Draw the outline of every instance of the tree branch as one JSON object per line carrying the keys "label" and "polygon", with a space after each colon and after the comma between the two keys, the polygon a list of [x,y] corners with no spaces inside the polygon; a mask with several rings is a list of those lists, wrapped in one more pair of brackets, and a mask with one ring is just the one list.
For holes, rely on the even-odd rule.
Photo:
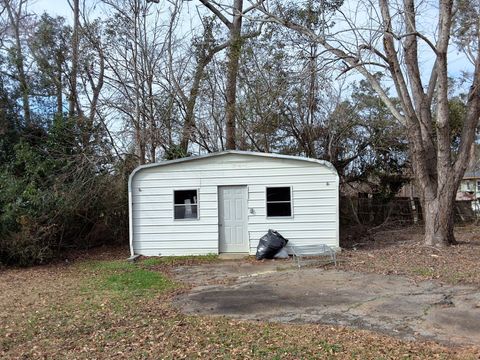
{"label": "tree branch", "polygon": [[231,22],[222,14],[220,10],[215,7],[207,0],[198,0],[208,9],[216,16],[217,16],[230,30],[232,26],[232,22]]}

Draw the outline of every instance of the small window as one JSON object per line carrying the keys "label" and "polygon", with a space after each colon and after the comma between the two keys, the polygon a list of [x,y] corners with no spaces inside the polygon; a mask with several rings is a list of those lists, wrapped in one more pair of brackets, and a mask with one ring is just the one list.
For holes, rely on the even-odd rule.
{"label": "small window", "polygon": [[477,192],[480,191],[480,182],[478,179],[477,182]]}
{"label": "small window", "polygon": [[198,219],[198,201],[197,190],[174,190],[174,219]]}
{"label": "small window", "polygon": [[266,189],[266,205],[267,217],[288,217],[292,216],[291,201],[291,187],[271,187]]}

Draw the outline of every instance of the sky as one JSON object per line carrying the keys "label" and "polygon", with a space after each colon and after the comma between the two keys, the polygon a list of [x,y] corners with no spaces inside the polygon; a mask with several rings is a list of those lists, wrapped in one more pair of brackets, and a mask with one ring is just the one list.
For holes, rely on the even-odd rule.
{"label": "sky", "polygon": [[[71,21],[72,13],[68,0],[32,0],[30,7],[31,10],[37,13],[47,12],[51,15],[56,15],[65,17],[67,21]],[[470,70],[471,71],[472,66],[466,59],[464,54],[458,52],[453,46],[449,52],[449,75],[456,78],[460,76],[462,72]],[[97,0],[85,0],[86,6],[92,10],[94,16],[96,11],[100,15],[102,5],[96,5],[100,2]],[[422,60],[424,63],[424,73],[429,75],[431,66],[430,62],[434,63],[432,59],[427,58]],[[347,10],[351,6],[355,7],[355,2],[351,2],[347,0],[344,6],[347,6]],[[426,20],[427,15],[432,16],[434,19],[436,14],[428,14],[428,12],[424,12],[423,15],[425,15],[424,20]],[[187,6],[183,9],[190,12],[194,8]],[[360,76],[354,76],[354,78],[360,78]],[[188,23],[183,25],[188,27]],[[428,78],[423,80],[428,81]],[[194,3],[191,4],[195,7]],[[191,17],[188,14],[187,17]]]}
{"label": "sky", "polygon": [[72,12],[67,0],[35,0],[30,3],[29,9],[36,13],[41,13],[46,12],[52,15],[62,16],[67,19],[71,19],[72,15],[71,14]]}

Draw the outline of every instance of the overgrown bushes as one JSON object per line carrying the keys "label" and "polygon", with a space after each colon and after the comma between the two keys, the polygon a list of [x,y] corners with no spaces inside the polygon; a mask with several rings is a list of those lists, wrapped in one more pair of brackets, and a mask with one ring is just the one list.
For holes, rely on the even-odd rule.
{"label": "overgrown bushes", "polygon": [[17,131],[15,136],[3,141],[4,154],[1,159],[0,178],[0,263],[24,266],[47,262],[66,248],[82,248],[108,243],[124,241],[128,232],[126,187],[128,174],[131,168],[125,162],[111,157],[111,152],[100,131],[88,131],[88,137],[83,137],[84,132],[76,119],[65,120],[60,118],[49,127],[31,126]]}

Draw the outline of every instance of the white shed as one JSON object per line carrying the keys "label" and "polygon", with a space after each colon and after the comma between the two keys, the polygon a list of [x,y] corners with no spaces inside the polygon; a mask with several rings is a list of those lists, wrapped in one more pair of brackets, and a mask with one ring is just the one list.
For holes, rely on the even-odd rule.
{"label": "white shed", "polygon": [[215,254],[222,253],[244,253],[255,254],[259,239],[270,229],[277,230],[294,245],[326,244],[334,248],[339,247],[339,179],[335,169],[329,162],[307,158],[274,154],[236,151],[222,152],[139,166],[130,175],[128,188],[129,194],[130,249],[132,255],[158,256]]}

